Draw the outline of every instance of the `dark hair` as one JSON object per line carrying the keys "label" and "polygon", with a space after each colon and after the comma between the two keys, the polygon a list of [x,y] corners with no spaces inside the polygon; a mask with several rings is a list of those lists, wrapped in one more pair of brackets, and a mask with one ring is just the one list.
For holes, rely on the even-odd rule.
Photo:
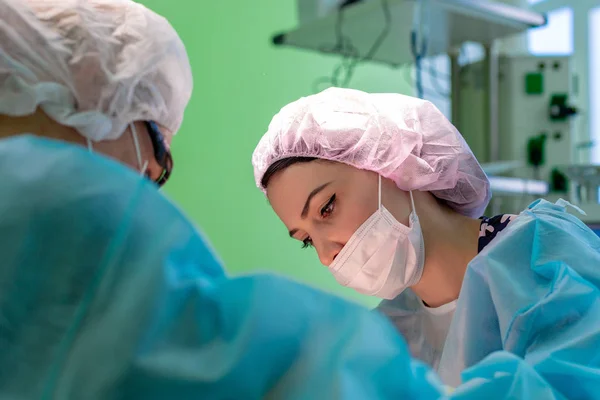
{"label": "dark hair", "polygon": [[266,190],[269,182],[274,175],[284,170],[294,164],[299,163],[305,163],[317,160],[317,158],[311,157],[292,157],[279,160],[270,165],[261,180],[261,186]]}

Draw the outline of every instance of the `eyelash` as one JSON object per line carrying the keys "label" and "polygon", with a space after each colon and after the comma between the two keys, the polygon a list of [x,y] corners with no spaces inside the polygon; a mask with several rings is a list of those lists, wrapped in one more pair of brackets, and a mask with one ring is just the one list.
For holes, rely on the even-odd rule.
{"label": "eyelash", "polygon": [[[330,217],[334,210],[335,206],[336,199],[336,195],[334,193],[331,198],[329,200],[323,207],[320,211],[320,214],[323,219],[326,218]],[[302,248],[305,249],[313,246],[312,243],[312,239],[309,237],[305,239],[304,238]]]}

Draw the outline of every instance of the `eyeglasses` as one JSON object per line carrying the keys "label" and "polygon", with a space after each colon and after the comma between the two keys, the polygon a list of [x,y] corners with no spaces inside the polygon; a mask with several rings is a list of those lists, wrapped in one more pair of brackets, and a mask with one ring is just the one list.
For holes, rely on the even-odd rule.
{"label": "eyeglasses", "polygon": [[173,168],[173,160],[171,154],[167,148],[165,142],[164,137],[156,123],[152,121],[146,121],[145,124],[150,136],[154,151],[154,155],[158,163],[162,168],[163,170],[159,178],[154,181],[160,188],[166,183],[169,178]]}

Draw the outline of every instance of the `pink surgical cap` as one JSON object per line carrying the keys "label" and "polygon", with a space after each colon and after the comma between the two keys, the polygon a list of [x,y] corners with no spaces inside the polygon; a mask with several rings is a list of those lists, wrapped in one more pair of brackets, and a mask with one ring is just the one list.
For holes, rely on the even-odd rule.
{"label": "pink surgical cap", "polygon": [[430,192],[461,214],[472,217],[480,217],[491,199],[490,183],[479,163],[459,132],[431,102],[399,94],[372,94],[350,89],[330,88],[318,94],[302,98],[286,106],[275,116],[255,150],[252,159],[256,183],[266,194],[266,189],[261,184],[262,178],[270,166],[278,160],[296,157],[312,157],[344,163],[360,169],[372,171],[394,181],[401,190],[408,191],[417,190]]}

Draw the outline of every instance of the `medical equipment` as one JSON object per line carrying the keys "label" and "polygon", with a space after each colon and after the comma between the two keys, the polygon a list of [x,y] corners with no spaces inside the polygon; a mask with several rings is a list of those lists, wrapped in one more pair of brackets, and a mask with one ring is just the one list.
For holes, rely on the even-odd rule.
{"label": "medical equipment", "polygon": [[[496,39],[524,31],[530,28],[544,25],[546,21],[542,14],[496,1],[476,0],[388,0],[392,23],[391,30],[372,60],[394,65],[400,65],[413,62],[410,37],[413,30],[415,8],[422,3],[428,18],[423,21],[427,28],[428,36],[427,56],[447,53],[468,41],[490,44]],[[325,40],[335,41],[336,14],[343,6],[344,19],[343,30],[345,35],[354,45],[359,54],[366,54],[385,22],[380,0],[345,1],[341,0],[297,0],[299,27],[290,31],[273,36],[273,44],[303,48],[323,52],[337,52],[337,50],[323,46]]]}
{"label": "medical equipment", "polygon": [[[462,45],[469,41],[485,44],[490,76],[495,74],[497,64],[491,49],[494,40],[543,25],[547,22],[543,15],[508,3],[523,3],[518,0],[489,1],[485,0],[297,0],[300,27],[292,31],[275,35],[272,42],[277,45],[288,45],[342,56],[342,61],[335,68],[331,77],[318,79],[317,83],[322,82],[338,87],[347,87],[358,63],[366,61],[378,61],[397,66],[414,63],[416,96],[429,99],[424,89],[424,62],[426,58],[442,54],[451,54],[453,85],[458,76],[456,67]],[[497,85],[494,80],[489,80],[490,129],[495,129],[497,117],[496,109]],[[433,77],[433,86],[438,88],[436,71],[430,65],[426,72]],[[455,110],[458,97],[452,94],[452,103]],[[497,137],[496,132],[490,132],[491,137]],[[323,89],[316,86],[315,93]]]}
{"label": "medical equipment", "polygon": [[525,163],[522,161],[503,161],[505,162],[482,163],[482,167],[484,171],[488,176],[492,176],[499,175],[506,173],[511,172],[516,169],[524,167]]}
{"label": "medical equipment", "polygon": [[[539,197],[547,196],[549,192],[549,187],[548,183],[544,181],[498,176],[490,176],[489,179],[492,192],[495,196],[511,196],[515,195],[519,196],[524,194]],[[493,214],[498,214],[501,212],[497,212]]]}
{"label": "medical equipment", "polygon": [[509,163],[514,159],[522,164],[498,172],[504,176],[493,178],[504,181],[503,188],[495,192],[495,198],[492,202],[493,214],[504,213],[514,213],[524,208],[525,204],[540,196],[555,200],[559,198],[572,199],[568,182],[563,166],[573,164],[581,155],[576,152],[577,138],[573,116],[578,111],[572,104],[576,100],[574,78],[569,57],[543,57],[523,55],[503,55],[498,57],[498,102],[497,139],[487,134],[489,121],[475,116],[485,115],[488,106],[480,100],[487,97],[488,87],[482,83],[487,73],[485,62],[470,63],[460,67],[461,84],[457,89],[459,110],[455,113],[455,123],[479,160],[485,163],[492,161]]}
{"label": "medical equipment", "polygon": [[568,165],[561,168],[568,177],[573,185],[573,195],[576,203],[581,205],[589,203],[596,204],[600,203],[599,193],[600,189],[600,165]]}
{"label": "medical equipment", "polygon": [[593,224],[600,221],[600,166],[587,164],[574,164],[562,166],[560,170],[569,178],[570,200],[584,210],[586,214],[580,217],[584,222]]}
{"label": "medical equipment", "polygon": [[498,202],[498,198],[507,197],[520,197],[524,195],[539,197],[544,197],[551,191],[548,182],[540,180],[526,179],[517,178],[503,175],[508,174],[525,167],[525,163],[520,161],[505,161],[492,163],[482,164],[482,168],[488,177],[493,195],[490,212],[488,215],[497,215],[502,213],[501,202]]}
{"label": "medical equipment", "polygon": [[[498,106],[499,114],[498,126],[499,138],[493,150],[490,136],[481,133],[488,131],[486,122],[472,116],[486,113],[486,105],[480,101],[488,89],[483,83],[486,73],[484,62],[470,63],[460,68],[461,84],[459,90],[459,109],[455,123],[469,144],[477,158],[483,163],[516,160],[521,162],[524,168],[517,166],[510,172],[527,172],[513,175],[525,179],[535,179],[550,182],[551,172],[559,166],[570,164],[574,161],[572,124],[569,118],[554,120],[551,116],[553,98],[560,96],[569,97],[572,93],[572,73],[568,57],[504,56],[500,56],[498,76],[499,88]],[[491,155],[492,151],[497,153],[497,159]]]}

